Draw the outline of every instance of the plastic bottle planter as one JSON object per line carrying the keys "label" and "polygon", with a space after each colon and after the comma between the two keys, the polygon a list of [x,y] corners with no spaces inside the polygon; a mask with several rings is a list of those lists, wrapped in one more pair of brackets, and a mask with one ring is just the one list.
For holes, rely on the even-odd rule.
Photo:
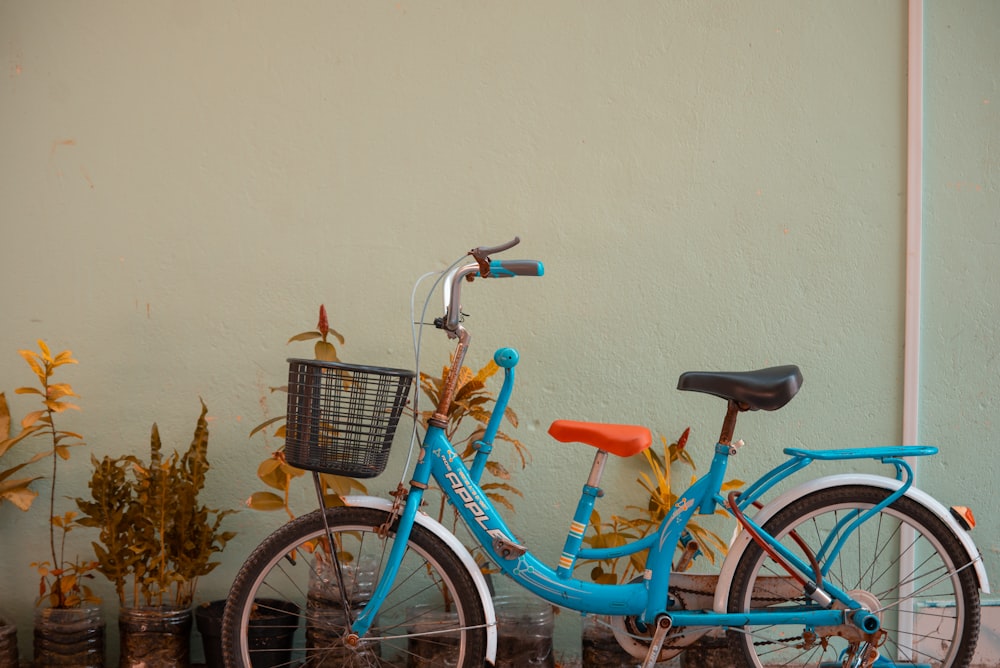
{"label": "plastic bottle planter", "polygon": [[[523,596],[496,596],[494,604],[498,625],[497,668],[554,668],[555,663],[552,642],[554,624],[552,607],[543,601]],[[455,613],[446,612],[426,606],[417,606],[408,612],[407,618],[421,620],[408,628],[408,633],[423,633],[429,635],[411,637],[408,641],[412,657],[421,657],[408,662],[408,668],[435,668],[439,666],[453,666],[457,664],[458,636],[433,632],[443,625],[456,626]]]}
{"label": "plastic bottle planter", "polygon": [[554,668],[555,664],[552,643],[554,624],[552,606],[543,600],[521,595],[497,596],[494,603],[498,624],[497,668],[518,668],[529,667]]}
{"label": "plastic bottle planter", "polygon": [[[343,647],[343,635],[348,622],[344,608],[343,597],[332,569],[330,557],[324,549],[317,549],[313,558],[313,568],[310,574],[307,604],[306,629],[307,665],[319,668],[360,668],[378,663],[379,648],[376,644],[357,650]],[[348,605],[352,611],[357,611],[370,599],[375,587],[375,561],[362,559],[360,564],[341,563],[342,578]]]}
{"label": "plastic bottle planter", "polygon": [[[273,668],[293,665],[291,661],[291,652],[294,638],[299,622],[299,608],[291,602],[271,599],[256,599],[257,606],[248,628],[248,640],[252,668]],[[226,601],[220,600],[198,606],[195,610],[195,619],[198,630],[202,637],[206,668],[224,668],[224,663],[221,642],[221,623]]]}
{"label": "plastic bottle planter", "polygon": [[120,657],[119,668],[147,668],[153,666],[160,668],[190,668],[190,636],[192,624],[192,613],[190,609],[179,609],[166,607],[122,608],[119,614],[120,644]]}
{"label": "plastic bottle planter", "polygon": [[0,617],[0,666],[12,668],[18,668],[19,664],[19,660],[16,626],[7,619]]}
{"label": "plastic bottle planter", "polygon": [[41,608],[35,612],[34,639],[34,661],[36,666],[84,668],[104,668],[104,660],[105,648],[104,644],[105,626],[99,607],[89,605],[76,608]]}

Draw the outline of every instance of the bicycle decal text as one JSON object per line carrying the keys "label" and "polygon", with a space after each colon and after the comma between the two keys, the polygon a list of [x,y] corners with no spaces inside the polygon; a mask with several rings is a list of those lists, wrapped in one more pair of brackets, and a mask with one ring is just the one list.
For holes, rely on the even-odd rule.
{"label": "bicycle decal text", "polygon": [[485,532],[489,530],[486,524],[490,519],[462,481],[457,473],[453,472],[449,472],[444,475],[451,484],[453,491],[457,494],[464,504],[465,508],[472,513],[475,520]]}

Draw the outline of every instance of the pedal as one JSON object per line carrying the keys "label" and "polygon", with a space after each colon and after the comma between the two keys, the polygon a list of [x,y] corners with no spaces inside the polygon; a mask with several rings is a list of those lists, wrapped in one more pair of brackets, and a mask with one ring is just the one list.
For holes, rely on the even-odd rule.
{"label": "pedal", "polygon": [[669,616],[665,614],[657,617],[656,624],[656,628],[648,651],[646,657],[643,662],[642,668],[653,668],[656,663],[668,633],[672,627],[672,622]]}

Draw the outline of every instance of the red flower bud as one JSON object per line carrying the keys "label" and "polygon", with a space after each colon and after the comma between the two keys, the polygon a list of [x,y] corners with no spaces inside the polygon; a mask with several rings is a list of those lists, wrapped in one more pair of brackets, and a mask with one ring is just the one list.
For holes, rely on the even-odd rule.
{"label": "red flower bud", "polygon": [[685,446],[689,437],[690,431],[690,426],[684,430],[684,431],[678,440],[676,448],[678,452],[682,450]]}
{"label": "red flower bud", "polygon": [[317,327],[319,331],[325,339],[325,338],[329,332],[329,326],[327,314],[325,309],[325,305],[321,304],[319,312],[319,319]]}

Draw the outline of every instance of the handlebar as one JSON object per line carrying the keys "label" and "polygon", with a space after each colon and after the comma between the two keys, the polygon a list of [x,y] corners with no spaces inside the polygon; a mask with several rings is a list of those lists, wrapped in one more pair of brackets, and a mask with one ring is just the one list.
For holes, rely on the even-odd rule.
{"label": "handlebar", "polygon": [[478,247],[469,251],[469,255],[473,256],[477,262],[460,266],[450,271],[444,279],[444,297],[445,315],[439,326],[453,335],[458,329],[461,309],[461,283],[463,278],[472,281],[475,277],[488,278],[501,278],[519,276],[544,276],[544,265],[538,260],[493,260],[488,256],[510,249],[520,242],[519,236],[506,243],[491,247]]}

